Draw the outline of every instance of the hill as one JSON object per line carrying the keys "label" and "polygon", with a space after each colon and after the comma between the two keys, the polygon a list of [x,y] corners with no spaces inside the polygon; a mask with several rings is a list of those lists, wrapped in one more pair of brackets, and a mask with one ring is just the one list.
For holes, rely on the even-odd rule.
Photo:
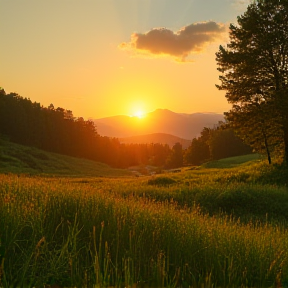
{"label": "hill", "polygon": [[172,148],[174,144],[178,142],[182,145],[183,149],[185,149],[189,147],[192,141],[184,139],[169,134],[161,133],[152,133],[154,134],[140,135],[123,138],[118,139],[121,143],[130,144],[146,144],[153,143],[168,144]]}
{"label": "hill", "polygon": [[211,128],[224,118],[222,114],[212,113],[200,113],[186,114],[176,113],[166,109],[158,109],[153,112],[147,113],[146,117],[140,118],[121,115],[97,119],[91,119],[95,123],[98,133],[103,136],[122,138],[143,135],[159,133],[169,134],[184,139],[192,140],[194,138],[199,136],[201,131],[205,127]]}
{"label": "hill", "polygon": [[110,177],[127,176],[131,175],[129,171],[120,169],[114,169],[105,164],[84,159],[72,157],[44,151],[33,147],[20,145],[1,139],[0,140],[0,173],[11,173],[39,175],[52,175],[76,177],[81,176],[102,177],[100,176]]}
{"label": "hill", "polygon": [[252,164],[253,162],[257,162],[261,160],[262,159],[263,161],[263,156],[259,155],[261,154],[253,153],[255,154],[250,154],[237,156],[225,158],[217,160],[211,161],[201,165],[202,167],[207,168],[219,168],[217,169],[224,168],[231,168],[243,165],[245,164],[246,165]]}

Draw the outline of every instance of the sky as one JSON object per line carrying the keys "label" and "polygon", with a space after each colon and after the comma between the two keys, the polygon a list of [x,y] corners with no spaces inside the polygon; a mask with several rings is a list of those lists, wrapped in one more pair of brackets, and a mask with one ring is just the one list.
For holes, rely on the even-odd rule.
{"label": "sky", "polygon": [[237,23],[237,17],[246,11],[249,0],[0,0],[0,85],[7,93],[14,92],[46,107],[52,103],[56,107],[72,110],[75,117],[98,118],[120,115],[132,115],[149,112],[159,109],[167,109],[179,113],[213,112],[222,113],[229,110],[230,106],[225,97],[225,91],[218,91],[214,84],[219,83],[215,54],[221,45],[225,45],[229,39],[229,23]]}

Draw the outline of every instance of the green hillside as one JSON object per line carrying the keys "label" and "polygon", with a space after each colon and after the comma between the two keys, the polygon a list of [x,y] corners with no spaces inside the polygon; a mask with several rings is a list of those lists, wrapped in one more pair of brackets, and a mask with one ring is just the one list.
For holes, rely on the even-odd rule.
{"label": "green hillside", "polygon": [[88,160],[48,152],[27,146],[16,144],[0,138],[0,173],[16,173],[38,175],[52,175],[76,177],[81,176],[94,176],[99,177],[103,176],[108,177],[118,177],[131,175],[129,171],[125,170],[112,168],[105,164]]}
{"label": "green hillside", "polygon": [[202,167],[209,168],[229,168],[236,167],[240,165],[252,164],[252,162],[258,161],[263,159],[263,156],[260,155],[255,153],[256,154],[250,154],[239,156],[232,157],[211,161],[202,165]]}

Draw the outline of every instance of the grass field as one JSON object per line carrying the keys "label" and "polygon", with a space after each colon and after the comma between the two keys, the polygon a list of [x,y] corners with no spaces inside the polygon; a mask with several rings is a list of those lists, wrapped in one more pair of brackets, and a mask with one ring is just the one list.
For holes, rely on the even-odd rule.
{"label": "grass field", "polygon": [[51,287],[57,285],[61,287],[136,287],[231,287],[288,287],[288,243],[287,226],[288,212],[287,169],[277,165],[268,165],[253,155],[242,157],[222,160],[199,167],[188,167],[177,173],[169,173],[143,177],[112,177],[110,171],[105,178],[105,169],[100,173],[102,177],[74,177],[61,176],[55,177],[8,174],[0,174],[0,287]]}

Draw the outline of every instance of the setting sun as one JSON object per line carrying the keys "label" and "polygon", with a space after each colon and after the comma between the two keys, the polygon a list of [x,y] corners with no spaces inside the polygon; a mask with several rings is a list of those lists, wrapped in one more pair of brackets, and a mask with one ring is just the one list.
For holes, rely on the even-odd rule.
{"label": "setting sun", "polygon": [[142,112],[144,111],[139,110],[137,111],[133,114],[133,117],[137,117],[140,118],[140,119],[145,117],[146,115],[146,113]]}

